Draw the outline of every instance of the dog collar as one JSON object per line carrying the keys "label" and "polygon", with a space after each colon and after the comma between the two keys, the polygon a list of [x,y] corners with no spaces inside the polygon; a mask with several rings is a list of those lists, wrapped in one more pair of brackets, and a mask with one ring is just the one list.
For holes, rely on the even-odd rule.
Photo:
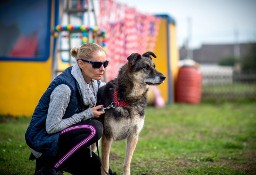
{"label": "dog collar", "polygon": [[117,108],[118,107],[128,106],[128,103],[124,101],[118,101],[118,92],[115,88],[114,93],[114,102]]}

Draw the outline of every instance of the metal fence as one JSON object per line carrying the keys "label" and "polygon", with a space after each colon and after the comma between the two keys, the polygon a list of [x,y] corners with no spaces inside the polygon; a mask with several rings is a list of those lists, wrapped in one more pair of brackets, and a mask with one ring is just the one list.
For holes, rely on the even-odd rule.
{"label": "metal fence", "polygon": [[214,66],[202,66],[204,67],[200,67],[200,72],[201,70],[203,80],[202,81],[202,99],[203,101],[212,100],[217,101],[240,100],[256,100],[256,74],[242,74],[234,73],[232,68],[230,67]]}

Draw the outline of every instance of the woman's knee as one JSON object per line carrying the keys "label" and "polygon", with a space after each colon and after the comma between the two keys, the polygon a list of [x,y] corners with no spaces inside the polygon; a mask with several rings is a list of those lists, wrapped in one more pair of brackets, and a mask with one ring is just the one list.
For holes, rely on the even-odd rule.
{"label": "woman's knee", "polygon": [[98,140],[102,137],[103,131],[103,126],[101,122],[97,120],[93,119],[89,120],[83,121],[79,124],[82,125],[89,125],[93,127],[94,129],[93,134],[94,132],[94,136],[95,135],[93,140],[97,141]]}
{"label": "woman's knee", "polygon": [[92,120],[91,123],[91,125],[95,128],[96,132],[95,136],[97,139],[98,140],[102,137],[103,131],[103,126],[101,122],[97,120]]}

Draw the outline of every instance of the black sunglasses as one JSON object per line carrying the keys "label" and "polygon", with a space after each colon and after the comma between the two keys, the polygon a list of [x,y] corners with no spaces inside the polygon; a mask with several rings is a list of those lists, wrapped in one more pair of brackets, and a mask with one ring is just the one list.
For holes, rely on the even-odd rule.
{"label": "black sunglasses", "polygon": [[89,63],[93,66],[92,67],[96,69],[101,67],[103,64],[104,69],[105,68],[108,66],[109,61],[107,60],[103,62],[94,61],[90,61],[82,59],[79,60],[82,60],[84,62]]}

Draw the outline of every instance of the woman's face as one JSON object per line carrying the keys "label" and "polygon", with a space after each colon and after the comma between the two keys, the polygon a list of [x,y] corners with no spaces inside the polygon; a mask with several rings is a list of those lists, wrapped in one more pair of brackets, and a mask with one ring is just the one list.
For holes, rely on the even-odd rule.
{"label": "woman's face", "polygon": [[[99,80],[101,80],[104,74],[105,70],[104,65],[103,67],[103,63],[100,68],[93,68],[93,65],[91,63],[85,62],[82,60],[78,60],[78,64],[82,71],[82,73],[84,78],[87,83],[90,83],[92,79]],[[95,62],[95,61],[99,62],[103,62],[107,61],[107,58],[105,52],[101,51],[96,51],[91,59],[87,59],[88,61]]]}

